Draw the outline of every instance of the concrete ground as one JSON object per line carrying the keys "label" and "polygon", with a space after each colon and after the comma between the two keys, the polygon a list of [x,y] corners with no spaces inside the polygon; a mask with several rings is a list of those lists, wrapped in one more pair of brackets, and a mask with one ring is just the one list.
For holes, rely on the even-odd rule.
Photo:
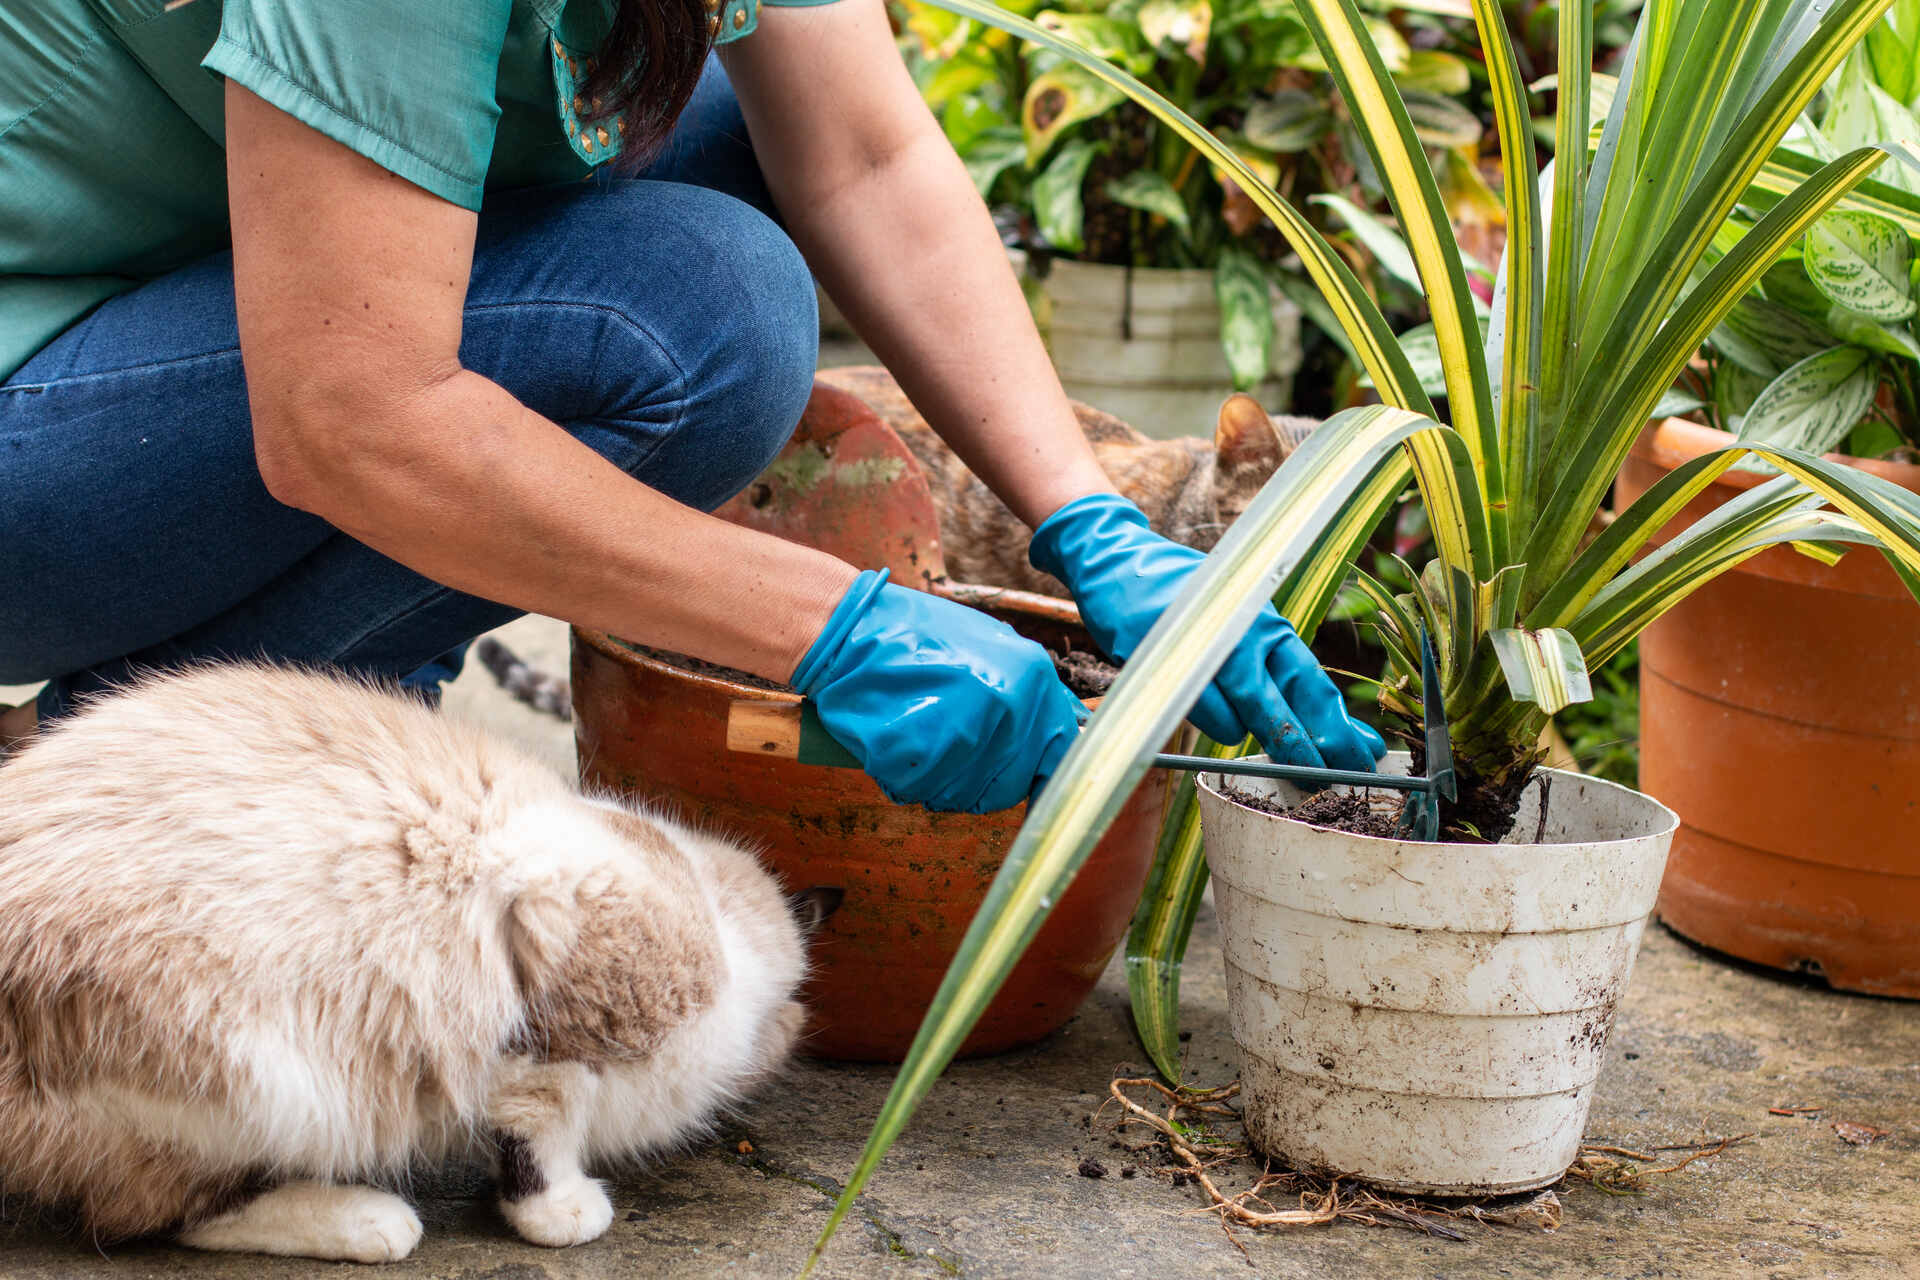
{"label": "concrete ground", "polygon": [[[1556,1234],[1463,1223],[1463,1242],[1350,1223],[1239,1238],[1247,1257],[1202,1213],[1200,1191],[1145,1172],[1126,1180],[1102,1099],[1114,1073],[1141,1071],[1118,964],[1069,1026],[1039,1046],[955,1067],[937,1087],[830,1250],[821,1274],[836,1280],[871,1277],[1400,1277],[1920,1277],[1920,1005],[1850,996],[1730,963],[1653,929],[1621,1012],[1589,1125],[1589,1141],[1644,1148],[1752,1132],[1752,1140],[1662,1180],[1643,1196],[1610,1196],[1579,1182],[1561,1187],[1565,1222]],[[888,1069],[802,1062],[707,1141],[660,1166],[614,1179],[615,1225],[600,1242],[559,1253],[517,1242],[497,1218],[478,1172],[452,1170],[415,1188],[428,1234],[414,1257],[383,1274],[444,1280],[570,1280],[597,1277],[794,1276],[891,1080]],[[340,1274],[338,1266],[138,1246],[101,1252],[10,1215],[0,1233],[0,1277],[311,1277]],[[1198,924],[1186,973],[1190,1078],[1208,1084],[1233,1078],[1217,932],[1210,914]],[[561,768],[571,762],[568,727],[504,700],[476,667],[449,692],[448,709],[522,739]],[[525,657],[564,669],[565,629],[545,619],[522,619],[505,636]],[[1863,1148],[1843,1142],[1832,1122],[1872,1124],[1889,1134]],[[1247,1162],[1215,1174],[1223,1186],[1248,1186],[1256,1170]],[[1768,1107],[1822,1106],[1811,1118],[1772,1117]],[[1092,1155],[1112,1172],[1098,1181],[1075,1172]]]}

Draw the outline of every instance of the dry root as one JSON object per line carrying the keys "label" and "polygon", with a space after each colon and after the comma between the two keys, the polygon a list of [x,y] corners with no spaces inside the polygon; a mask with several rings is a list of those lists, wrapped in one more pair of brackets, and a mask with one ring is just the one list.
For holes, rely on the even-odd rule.
{"label": "dry root", "polygon": [[[1250,1188],[1231,1194],[1222,1191],[1212,1176],[1220,1167],[1252,1154],[1247,1145],[1212,1132],[1208,1118],[1223,1118],[1237,1125],[1241,1114],[1228,1102],[1240,1092],[1238,1083],[1217,1089],[1169,1088],[1153,1078],[1120,1078],[1110,1082],[1111,1099],[1122,1111],[1115,1130],[1144,1125],[1158,1137],[1130,1148],[1137,1153],[1152,1149],[1170,1154],[1174,1163],[1161,1169],[1177,1181],[1191,1180],[1207,1194],[1209,1205],[1193,1212],[1216,1214],[1229,1239],[1246,1255],[1234,1232],[1235,1227],[1261,1229],[1319,1226],[1342,1220],[1404,1227],[1445,1239],[1467,1239],[1451,1222],[1472,1222],[1550,1232],[1562,1225],[1562,1204],[1553,1188],[1522,1203],[1473,1203],[1443,1207],[1413,1199],[1389,1198],[1358,1184],[1273,1170],[1269,1164]],[[1698,1160],[1715,1156],[1753,1136],[1742,1135],[1644,1151],[1601,1145],[1584,1145],[1568,1174],[1610,1194],[1643,1194],[1652,1178],[1678,1172]],[[1149,1092],[1164,1110],[1155,1110],[1129,1096],[1129,1090]]]}
{"label": "dry root", "polygon": [[[1618,1195],[1645,1194],[1652,1178],[1678,1172],[1697,1160],[1718,1155],[1752,1137],[1750,1132],[1730,1137],[1656,1148],[1646,1152],[1614,1146],[1583,1145],[1567,1176],[1587,1181],[1604,1193]],[[1671,1152],[1687,1152],[1682,1158],[1666,1163],[1659,1163]]]}

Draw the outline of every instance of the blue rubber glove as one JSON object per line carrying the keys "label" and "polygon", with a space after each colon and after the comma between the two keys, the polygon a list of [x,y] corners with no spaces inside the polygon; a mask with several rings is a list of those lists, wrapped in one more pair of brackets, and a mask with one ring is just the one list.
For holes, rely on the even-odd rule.
{"label": "blue rubber glove", "polygon": [[[1261,612],[1188,715],[1194,725],[1219,743],[1239,743],[1249,731],[1275,762],[1369,771],[1386,749],[1378,733],[1347,713],[1342,695],[1292,628],[1270,604]],[[1031,564],[1066,583],[1094,640],[1116,662],[1129,658],[1205,556],[1152,532],[1144,512],[1118,494],[1104,493],[1079,498],[1056,511],[1037,528],[1028,551]]]}
{"label": "blue rubber glove", "polygon": [[792,685],[814,702],[820,721],[894,801],[945,811],[988,812],[1012,807],[1037,795],[1076,738],[1085,709],[1062,684],[1045,649],[982,612],[921,592],[886,584],[886,572],[867,571],[855,581],[793,675]]}

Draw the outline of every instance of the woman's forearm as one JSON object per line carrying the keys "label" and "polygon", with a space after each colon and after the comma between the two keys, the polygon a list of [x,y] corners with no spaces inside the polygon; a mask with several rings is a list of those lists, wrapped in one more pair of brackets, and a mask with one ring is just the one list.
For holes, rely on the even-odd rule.
{"label": "woman's forearm", "polygon": [[725,54],[764,173],[790,231],[818,277],[932,426],[1029,527],[1076,497],[1111,488],[1079,430],[984,204],[901,63],[884,9],[876,0],[843,0],[836,5],[763,11],[760,31]]}
{"label": "woman's forearm", "polygon": [[857,184],[841,188],[819,205],[796,200],[802,212],[789,220],[790,229],[831,295],[933,427],[1030,528],[1072,499],[1111,488],[1077,425],[984,204],[945,138],[932,129]]}
{"label": "woman's forearm", "polygon": [[822,552],[744,529],[675,502],[638,482],[482,376],[461,371],[401,407],[384,407],[407,417],[377,437],[392,444],[309,458],[303,480],[284,495],[388,556],[454,589],[779,680],[788,679],[855,576],[856,569]]}

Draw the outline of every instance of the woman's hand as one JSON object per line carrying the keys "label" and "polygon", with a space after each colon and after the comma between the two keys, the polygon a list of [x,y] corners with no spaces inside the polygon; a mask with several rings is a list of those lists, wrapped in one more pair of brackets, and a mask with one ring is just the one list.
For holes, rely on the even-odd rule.
{"label": "woman's hand", "polygon": [[945,811],[988,812],[1012,807],[1038,794],[1076,737],[1084,708],[1061,683],[1045,650],[990,616],[935,596],[886,584],[886,573],[861,573],[792,677],[793,686],[813,700],[822,723],[893,800]]}
{"label": "woman's hand", "polygon": [[[1259,614],[1190,713],[1191,722],[1215,741],[1235,744],[1251,733],[1275,762],[1369,771],[1386,749],[1377,732],[1347,714],[1341,694],[1288,623],[1269,605]],[[1067,583],[1096,642],[1117,662],[1129,658],[1205,556],[1153,533],[1138,506],[1114,494],[1097,494],[1067,504],[1041,524],[1030,545],[1030,562]]]}

